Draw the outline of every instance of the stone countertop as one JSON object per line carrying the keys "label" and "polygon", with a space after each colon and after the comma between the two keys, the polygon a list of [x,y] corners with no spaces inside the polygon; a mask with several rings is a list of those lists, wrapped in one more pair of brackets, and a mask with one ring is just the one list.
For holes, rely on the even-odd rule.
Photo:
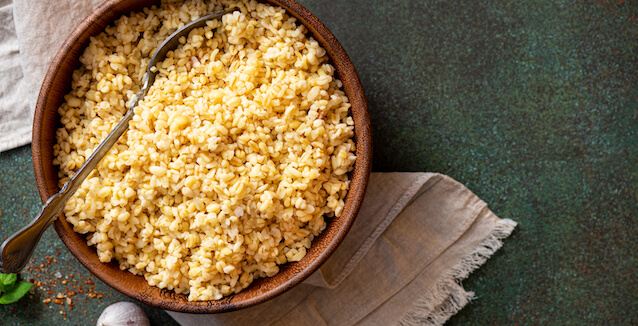
{"label": "stone countertop", "polygon": [[[516,220],[521,224],[495,256],[463,283],[465,288],[476,292],[477,298],[447,323],[451,325],[590,324],[638,324],[638,257],[638,41],[638,1],[496,1],[372,0],[300,1],[330,28],[349,54],[361,78],[369,102],[374,134],[374,171],[430,171],[444,173],[465,184],[490,205],[498,216]],[[109,303],[128,299],[94,278],[71,256],[51,228],[46,234],[22,277],[43,283],[17,304],[0,307],[0,315],[6,325],[92,324]],[[0,232],[4,237],[34,217],[40,205],[32,170],[30,146],[0,153]],[[174,322],[161,310],[144,307],[155,325],[169,325]]]}

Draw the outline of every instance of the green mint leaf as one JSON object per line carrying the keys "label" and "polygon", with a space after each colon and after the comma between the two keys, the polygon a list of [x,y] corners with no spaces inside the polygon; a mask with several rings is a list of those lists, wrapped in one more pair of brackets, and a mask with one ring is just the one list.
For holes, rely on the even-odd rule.
{"label": "green mint leaf", "polygon": [[0,293],[4,292],[8,289],[13,286],[17,278],[17,274],[13,273],[9,274],[0,273]]}
{"label": "green mint leaf", "polygon": [[10,304],[16,302],[26,294],[34,284],[27,282],[19,282],[10,288],[4,293],[0,297],[0,304]]}
{"label": "green mint leaf", "polygon": [[13,273],[8,274],[0,273],[0,283],[6,287],[10,287],[11,286],[16,282],[17,278],[17,274]]}

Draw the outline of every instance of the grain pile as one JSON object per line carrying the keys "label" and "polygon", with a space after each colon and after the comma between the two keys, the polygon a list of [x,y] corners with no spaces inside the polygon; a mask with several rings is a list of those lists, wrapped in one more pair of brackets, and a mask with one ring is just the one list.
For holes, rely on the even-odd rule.
{"label": "grain pile", "polygon": [[238,10],[193,31],[158,67],[159,74],[145,99],[139,103],[129,129],[66,205],[65,214],[75,231],[87,235],[88,244],[96,247],[101,262],[117,260],[121,268],[145,277],[149,284],[187,294],[190,300],[215,300],[244,289],[256,278],[274,276],[279,270],[279,265],[303,259],[314,238],[326,227],[326,220],[341,214],[349,184],[348,175],[354,164],[353,120],[349,113],[350,106],[324,50],[284,9],[251,1],[171,2],[122,17],[91,41],[80,60],[83,65],[73,73],[72,89],[59,110],[63,127],[58,130],[54,164],[59,166],[60,185],[67,181],[119,121],[141,86],[145,69],[156,47],[177,28],[204,15],[234,8]]}

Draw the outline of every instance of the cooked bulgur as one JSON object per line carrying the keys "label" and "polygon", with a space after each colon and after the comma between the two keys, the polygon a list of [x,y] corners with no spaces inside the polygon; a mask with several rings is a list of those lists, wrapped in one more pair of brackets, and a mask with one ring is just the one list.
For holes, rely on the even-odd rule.
{"label": "cooked bulgur", "polygon": [[140,88],[145,70],[157,46],[176,29],[204,15],[234,8],[238,10],[191,32],[158,67],[159,73],[147,96],[137,106],[129,129],[109,152],[65,207],[66,218],[78,233],[87,234],[88,244],[96,247],[99,258],[104,263],[116,258],[120,268],[145,277],[149,284],[189,295],[189,300],[213,300],[243,290],[256,278],[276,275],[280,264],[302,260],[315,237],[326,227],[325,219],[341,215],[349,184],[348,175],[354,164],[353,120],[349,113],[350,106],[324,50],[284,9],[251,1],[222,1],[169,2],[121,17],[92,40],[80,59],[81,65],[73,74],[72,89],[59,109],[63,126],[58,130],[54,164],[59,166],[60,185],[67,181],[119,121]]}

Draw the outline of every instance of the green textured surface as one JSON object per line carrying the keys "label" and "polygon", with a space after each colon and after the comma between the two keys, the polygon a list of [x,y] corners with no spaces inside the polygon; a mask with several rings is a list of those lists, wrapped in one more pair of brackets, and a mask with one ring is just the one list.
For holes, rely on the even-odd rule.
{"label": "green textured surface", "polygon": [[[432,171],[445,173],[466,185],[489,204],[495,214],[521,223],[502,249],[462,284],[465,288],[476,292],[477,298],[449,321],[449,325],[539,324],[638,325],[638,257],[638,115],[638,3],[634,1],[397,1],[379,0],[305,1],[299,1],[318,17],[334,32],[352,59],[365,87],[373,123],[375,147],[375,171]],[[4,190],[0,196],[0,231],[4,236],[29,220],[40,206],[32,171],[29,146],[0,154],[0,184]],[[101,299],[77,296],[78,302],[66,317],[41,302],[47,296],[40,290],[15,306],[0,306],[0,314],[7,324],[48,324],[66,319],[72,324],[89,324],[107,304],[125,298],[96,280],[95,291],[105,294]],[[88,278],[88,273],[66,252],[53,230],[48,230],[32,261],[38,264],[55,255],[60,259],[39,273],[54,279],[54,272]],[[156,325],[165,325],[170,320],[163,312],[146,307]]]}

